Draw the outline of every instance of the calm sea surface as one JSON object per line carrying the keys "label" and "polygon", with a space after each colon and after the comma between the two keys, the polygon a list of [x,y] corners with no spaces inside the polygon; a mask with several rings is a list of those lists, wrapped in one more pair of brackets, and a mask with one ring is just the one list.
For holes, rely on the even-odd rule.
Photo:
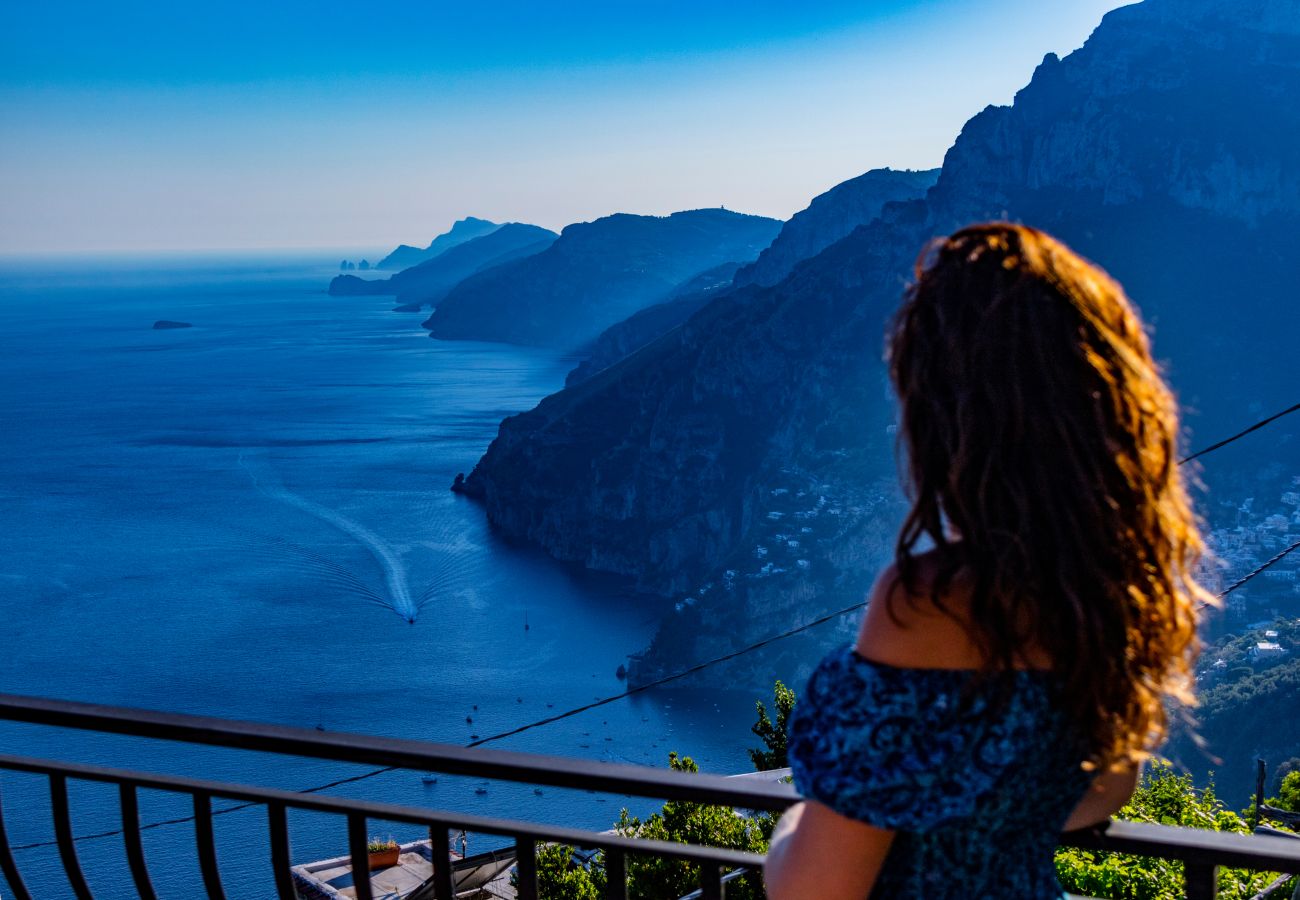
{"label": "calm sea surface", "polygon": [[[613,581],[578,573],[492,535],[480,508],[446,489],[458,471],[468,472],[506,415],[528,408],[561,385],[574,360],[500,345],[434,342],[419,327],[420,316],[390,312],[389,298],[331,298],[321,291],[332,273],[322,260],[3,261],[0,271],[0,691],[449,742],[467,742],[621,690],[614,670],[649,639],[658,609]],[[654,691],[500,742],[498,748],[663,765],[670,749],[693,755],[707,772],[745,772],[754,698],[744,693]],[[301,789],[364,771],[353,767],[8,725],[0,728],[0,751]],[[445,777],[426,786],[416,773],[398,771],[336,788],[332,794],[603,828],[616,819],[622,799],[509,785]],[[217,817],[218,852],[231,897],[271,897],[262,808]],[[187,897],[198,887],[191,823],[149,829],[144,843],[161,896]],[[40,779],[5,773],[0,780],[9,840],[23,846],[53,839],[45,784]],[[83,840],[78,851],[97,897],[131,897],[119,836]],[[302,814],[290,818],[295,863],[345,852],[342,822]],[[116,791],[73,783],[74,831],[85,836],[117,827]],[[40,846],[16,851],[30,888],[41,898],[70,895],[53,848]],[[146,823],[186,814],[185,800],[149,794],[141,802]],[[414,840],[415,830],[379,823],[373,833]],[[188,330],[152,330],[158,318],[192,322]],[[470,837],[471,853],[492,844]]]}

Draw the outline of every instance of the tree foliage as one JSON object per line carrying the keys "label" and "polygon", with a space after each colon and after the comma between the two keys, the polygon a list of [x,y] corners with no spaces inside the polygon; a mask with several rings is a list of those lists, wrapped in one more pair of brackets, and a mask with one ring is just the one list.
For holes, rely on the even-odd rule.
{"label": "tree foliage", "polygon": [[1274,659],[1256,659],[1252,653],[1257,641],[1276,640],[1285,646],[1300,647],[1300,619],[1286,617],[1270,622],[1266,627],[1279,633],[1276,638],[1266,636],[1264,626],[1222,639],[1204,652],[1198,670],[1198,706],[1195,711],[1195,726],[1175,722],[1165,754],[1190,768],[1202,780],[1213,756],[1224,760],[1218,773],[1219,795],[1237,806],[1247,801],[1254,793],[1254,758],[1263,757],[1275,770],[1300,747],[1300,660],[1294,652]]}
{"label": "tree foliage", "polygon": [[[1186,896],[1182,863],[1158,858],[1066,848],[1057,851],[1056,862],[1058,876],[1067,892],[1114,900],[1173,900]],[[1242,833],[1250,831],[1242,816],[1227,809],[1215,795],[1213,783],[1204,789],[1194,788],[1190,775],[1179,775],[1167,764],[1153,763],[1130,800],[1117,814],[1118,819]],[[1219,871],[1219,897],[1228,900],[1246,900],[1267,886],[1276,875],[1222,867]]]}
{"label": "tree foliage", "polygon": [[1292,769],[1283,776],[1280,783],[1278,795],[1267,799],[1266,804],[1279,809],[1300,813],[1300,769]]}
{"label": "tree foliage", "polygon": [[[766,852],[774,825],[771,816],[747,817],[726,806],[715,806],[670,800],[659,811],[642,820],[623,809],[614,830],[625,837],[728,848],[761,854]],[[554,845],[538,849],[539,896],[548,900],[596,900],[605,887],[603,854],[597,854],[589,866],[577,861],[572,846]],[[684,896],[699,887],[699,865],[657,856],[630,855],[626,862],[629,900],[656,900]],[[737,900],[763,900],[761,873],[755,872],[727,884],[727,897]],[[699,768],[690,757],[682,757],[670,752],[669,765],[676,772],[697,773]]]}
{"label": "tree foliage", "polygon": [[763,700],[756,701],[757,721],[750,729],[762,741],[765,748],[752,748],[747,751],[757,772],[783,768],[789,765],[787,751],[787,723],[795,703],[795,692],[778,679],[774,686],[773,708],[776,716],[775,723],[770,718]]}
{"label": "tree foliage", "polygon": [[[751,819],[726,806],[713,806],[687,802],[668,801],[661,811],[641,821],[624,810],[615,829],[624,836],[726,848],[758,853],[766,853],[772,830],[772,820],[765,816]],[[629,878],[629,897],[633,900],[660,900],[667,897],[680,897],[699,887],[699,866],[687,862],[660,857],[643,856],[629,858],[627,866]],[[760,872],[728,883],[726,896],[740,900],[756,900],[763,897]],[[699,769],[691,758],[670,753],[669,764],[675,771],[694,773]]]}
{"label": "tree foliage", "polygon": [[[1178,862],[1149,857],[1063,848],[1056,853],[1057,875],[1068,892],[1113,900],[1173,900],[1184,897],[1183,865]],[[776,819],[770,816],[746,817],[727,807],[672,801],[642,820],[623,809],[615,830],[623,836],[766,853]],[[1244,817],[1228,809],[1216,795],[1213,784],[1197,790],[1190,775],[1178,775],[1169,764],[1153,763],[1129,802],[1116,814],[1119,819],[1243,833],[1249,830]],[[605,888],[603,857],[597,853],[589,862],[576,855],[572,847],[557,845],[538,848],[539,895],[547,900],[597,900]],[[627,860],[628,893],[631,900],[654,900],[683,896],[699,887],[699,866],[662,857],[630,855]],[[774,685],[773,718],[762,700],[756,702],[758,718],[751,730],[764,744],[748,752],[758,771],[787,767],[786,724],[795,702],[795,693],[779,681]],[[1267,886],[1276,876],[1225,867],[1219,870],[1219,898],[1245,900]],[[1278,808],[1300,811],[1300,759],[1279,766],[1279,793],[1267,801]],[[762,900],[764,896],[760,872],[727,884],[727,896],[733,900]],[[698,773],[694,760],[674,753],[669,754],[669,765],[675,772]]]}
{"label": "tree foliage", "polygon": [[[575,859],[575,850],[571,846],[559,844],[545,844],[538,847],[537,854],[538,896],[547,900],[599,900],[603,895],[605,880],[603,868],[596,866],[588,867]],[[517,884],[517,874],[512,880]]]}

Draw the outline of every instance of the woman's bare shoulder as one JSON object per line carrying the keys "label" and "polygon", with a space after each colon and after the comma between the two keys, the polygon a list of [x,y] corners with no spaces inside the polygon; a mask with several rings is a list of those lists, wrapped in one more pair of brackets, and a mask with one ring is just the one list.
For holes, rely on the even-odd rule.
{"label": "woman's bare shoulder", "polygon": [[903,582],[893,563],[883,570],[874,584],[860,628],[855,650],[867,659],[893,666],[908,668],[979,668],[981,664],[980,652],[972,637],[965,617],[966,593],[961,578],[955,578],[945,586],[936,603],[932,593],[932,586],[939,570],[938,562],[931,554],[917,556],[915,576],[910,590]]}

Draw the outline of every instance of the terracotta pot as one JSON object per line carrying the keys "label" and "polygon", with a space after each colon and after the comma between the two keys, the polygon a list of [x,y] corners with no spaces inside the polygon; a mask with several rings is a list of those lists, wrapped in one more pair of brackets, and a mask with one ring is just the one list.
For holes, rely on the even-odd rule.
{"label": "terracotta pot", "polygon": [[395,846],[389,849],[369,852],[368,857],[369,867],[372,871],[377,868],[390,867],[397,864],[400,853],[400,847]]}

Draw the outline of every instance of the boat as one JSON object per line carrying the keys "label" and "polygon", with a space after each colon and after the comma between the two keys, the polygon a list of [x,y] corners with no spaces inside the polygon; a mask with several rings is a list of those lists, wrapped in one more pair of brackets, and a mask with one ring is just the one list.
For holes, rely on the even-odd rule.
{"label": "boat", "polygon": [[436,775],[430,774],[425,774],[421,776],[421,781],[425,784],[435,784],[439,781]]}

